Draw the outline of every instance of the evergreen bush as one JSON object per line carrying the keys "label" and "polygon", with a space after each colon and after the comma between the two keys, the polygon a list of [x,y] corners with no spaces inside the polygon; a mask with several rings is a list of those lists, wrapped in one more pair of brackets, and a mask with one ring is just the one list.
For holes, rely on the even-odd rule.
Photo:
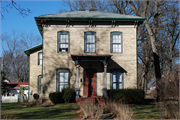
{"label": "evergreen bush", "polygon": [[63,93],[61,92],[54,92],[49,94],[49,99],[55,104],[60,103],[64,103],[63,97]]}
{"label": "evergreen bush", "polygon": [[64,88],[63,87],[62,92],[54,92],[49,94],[49,99],[55,104],[67,102],[67,103],[71,103],[76,102],[75,99],[75,89],[74,88],[66,87],[68,88]]}
{"label": "evergreen bush", "polygon": [[145,95],[145,94],[144,90],[138,89],[112,89],[107,91],[108,97],[110,100],[118,102],[129,103],[139,103],[143,102]]}
{"label": "evergreen bush", "polygon": [[68,103],[76,102],[75,101],[75,89],[74,88],[66,87],[68,88],[64,88],[62,89],[63,97],[64,101]]}

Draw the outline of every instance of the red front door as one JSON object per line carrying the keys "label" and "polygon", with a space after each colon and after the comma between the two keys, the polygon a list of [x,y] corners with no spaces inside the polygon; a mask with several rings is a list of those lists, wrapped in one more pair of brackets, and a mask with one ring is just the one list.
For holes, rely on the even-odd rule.
{"label": "red front door", "polygon": [[84,72],[85,76],[84,83],[84,95],[87,96],[91,96],[92,94],[96,95],[96,71],[94,70],[85,70]]}

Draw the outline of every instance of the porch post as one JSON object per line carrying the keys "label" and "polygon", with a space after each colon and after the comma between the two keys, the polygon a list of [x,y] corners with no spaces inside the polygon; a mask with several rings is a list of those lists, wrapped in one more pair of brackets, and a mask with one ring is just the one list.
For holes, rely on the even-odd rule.
{"label": "porch post", "polygon": [[76,64],[76,98],[79,98],[79,90],[80,92],[79,85],[79,64]]}
{"label": "porch post", "polygon": [[103,82],[103,89],[102,90],[104,99],[105,98],[107,98],[107,64],[104,64],[104,69]]}

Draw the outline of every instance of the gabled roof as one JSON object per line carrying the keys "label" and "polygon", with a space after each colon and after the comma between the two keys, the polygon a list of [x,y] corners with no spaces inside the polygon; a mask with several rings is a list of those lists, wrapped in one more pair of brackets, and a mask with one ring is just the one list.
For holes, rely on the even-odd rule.
{"label": "gabled roof", "polygon": [[109,21],[113,20],[118,21],[135,21],[135,20],[139,21],[143,21],[147,18],[144,18],[137,16],[128,15],[112,13],[96,11],[91,11],[88,10],[84,11],[76,11],[63,13],[53,14],[42,15],[34,18],[37,20],[65,20],[82,21],[90,20],[101,21]]}
{"label": "gabled roof", "polygon": [[7,82],[4,84],[8,84],[11,88],[12,90],[12,88],[16,89],[20,89],[21,86],[24,86],[27,90],[28,88],[29,83],[27,82]]}
{"label": "gabled roof", "polygon": [[26,55],[28,55],[32,52],[39,49],[42,49],[43,45],[44,44],[41,44],[37,45],[28,49],[27,49],[24,51]]}

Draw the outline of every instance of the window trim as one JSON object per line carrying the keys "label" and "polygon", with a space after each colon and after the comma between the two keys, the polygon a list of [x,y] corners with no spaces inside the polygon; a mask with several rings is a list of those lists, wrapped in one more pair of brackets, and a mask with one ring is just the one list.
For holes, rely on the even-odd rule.
{"label": "window trim", "polygon": [[[96,53],[96,32],[92,31],[88,31],[84,32],[84,53]],[[85,52],[87,51],[86,48],[87,50],[86,46],[87,42],[86,44],[86,38],[88,37],[85,37],[89,34],[93,34],[95,37],[95,44],[94,42],[95,46],[95,52]]]}
{"label": "window trim", "polygon": [[39,56],[40,58],[39,54],[42,53],[42,62],[41,66],[43,63],[43,52],[38,52],[38,65],[40,65],[40,60]]}
{"label": "window trim", "polygon": [[56,90],[58,93],[59,89],[58,83],[59,77],[59,73],[62,71],[67,71],[69,73],[68,80],[68,85],[70,88],[70,70],[67,68],[58,68],[60,69],[56,69]]}
{"label": "window trim", "polygon": [[[114,31],[110,33],[110,49],[111,53],[120,54],[124,53],[123,52],[123,36],[122,32],[116,31]],[[121,35],[121,44],[120,42],[121,48],[121,52],[113,52],[113,46],[112,48],[113,43],[112,42],[113,38],[111,37],[114,35]]]}
{"label": "window trim", "polygon": [[[120,72],[122,76],[122,89],[124,89],[124,74],[123,70],[113,69],[115,70],[111,70],[110,75],[110,89],[113,89],[112,84],[112,73],[115,72]],[[116,87],[116,89],[117,89],[117,88]]]}
{"label": "window trim", "polygon": [[38,75],[37,86],[37,92],[40,93],[42,92],[42,88],[39,92],[39,82],[40,78],[39,80],[40,77],[43,78],[42,75]]}
{"label": "window trim", "polygon": [[[57,34],[57,53],[70,53],[70,32],[68,31],[58,31]],[[68,35],[68,52],[60,52],[59,48],[61,47],[59,46],[60,40],[60,35],[64,34],[62,35]]]}

